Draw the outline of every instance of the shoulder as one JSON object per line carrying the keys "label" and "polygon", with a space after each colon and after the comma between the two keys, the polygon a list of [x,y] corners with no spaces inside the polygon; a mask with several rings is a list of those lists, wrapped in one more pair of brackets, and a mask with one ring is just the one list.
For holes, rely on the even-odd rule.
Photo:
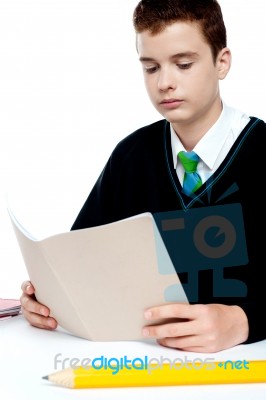
{"label": "shoulder", "polygon": [[262,119],[254,116],[250,116],[250,121],[252,124],[254,128],[262,129],[266,129],[266,122]]}
{"label": "shoulder", "polygon": [[150,147],[155,147],[160,145],[164,136],[165,131],[167,128],[167,124],[170,124],[164,119],[163,119],[142,127],[127,136],[118,143],[112,153],[114,155],[124,154],[130,152],[140,151],[141,149],[146,150]]}
{"label": "shoulder", "polygon": [[248,128],[245,130],[249,132],[247,133],[252,133],[252,136],[260,136],[265,140],[266,129],[266,125],[265,121],[259,118],[252,116],[250,117],[250,121],[246,128]]}
{"label": "shoulder", "polygon": [[250,115],[250,120],[241,132],[238,137],[235,143],[236,143],[237,148],[242,148],[245,153],[245,150],[248,158],[251,152],[264,151],[266,144],[266,123],[261,119]]}
{"label": "shoulder", "polygon": [[111,169],[116,171],[119,170],[122,174],[122,169],[132,168],[133,165],[146,163],[150,160],[158,159],[164,148],[164,139],[165,133],[169,128],[169,122],[163,119],[142,127],[133,132],[120,141],[115,147],[110,156],[107,164]]}

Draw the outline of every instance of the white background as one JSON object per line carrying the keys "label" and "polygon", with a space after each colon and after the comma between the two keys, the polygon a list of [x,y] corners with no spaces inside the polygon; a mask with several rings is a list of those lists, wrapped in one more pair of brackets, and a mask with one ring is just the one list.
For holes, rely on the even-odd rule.
{"label": "white background", "polygon": [[[69,230],[113,148],[119,140],[138,128],[161,118],[151,105],[144,88],[141,69],[135,48],[135,37],[132,25],[132,14],[137,0],[88,1],[82,0],[0,0],[0,297],[20,297],[20,283],[28,276],[6,210],[6,194],[18,218],[33,235],[41,237]],[[233,54],[232,68],[226,80],[221,83],[221,93],[227,104],[239,108],[249,114],[266,120],[265,90],[266,76],[265,39],[266,31],[263,0],[254,0],[249,6],[241,0],[220,0],[228,33],[228,44]]]}

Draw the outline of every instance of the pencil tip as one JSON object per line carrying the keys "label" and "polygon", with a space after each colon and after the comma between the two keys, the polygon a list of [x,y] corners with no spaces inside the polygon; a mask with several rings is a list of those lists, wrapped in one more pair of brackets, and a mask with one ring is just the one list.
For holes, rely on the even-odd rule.
{"label": "pencil tip", "polygon": [[43,376],[42,379],[44,379],[48,380],[48,374],[47,376]]}

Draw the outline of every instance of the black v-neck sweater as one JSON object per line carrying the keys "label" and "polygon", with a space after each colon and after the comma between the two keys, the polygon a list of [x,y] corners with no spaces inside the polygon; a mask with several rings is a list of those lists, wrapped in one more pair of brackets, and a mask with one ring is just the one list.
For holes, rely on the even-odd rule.
{"label": "black v-neck sweater", "polygon": [[[252,116],[250,121],[240,134],[223,162],[209,180],[198,189],[193,199],[184,194],[173,165],[169,122],[161,120],[138,130],[123,139],[115,148],[73,225],[72,230],[102,225],[145,212],[150,212],[154,215],[176,269],[184,286],[188,283],[194,271],[197,276],[198,291],[196,300],[187,292],[190,303],[214,303],[238,305],[245,311],[249,321],[249,337],[247,343],[266,339],[266,328],[262,320],[265,314],[266,302],[263,292],[264,288],[265,251],[266,247],[264,231],[266,224],[263,196],[264,174],[264,150],[266,146],[266,123]],[[175,262],[175,255],[180,247],[168,249],[167,234],[161,229],[160,221],[182,215],[187,219],[191,215],[192,222],[198,223],[202,212],[202,218],[216,215],[215,221],[225,221],[224,229],[229,228],[231,244],[235,239],[234,257],[224,262],[214,258],[211,263],[201,261],[201,265],[195,265],[195,272],[191,263],[187,269],[182,270]],[[189,234],[180,231],[183,250],[184,246],[189,254],[195,252],[191,224],[190,220]],[[218,217],[222,212],[222,217]]]}

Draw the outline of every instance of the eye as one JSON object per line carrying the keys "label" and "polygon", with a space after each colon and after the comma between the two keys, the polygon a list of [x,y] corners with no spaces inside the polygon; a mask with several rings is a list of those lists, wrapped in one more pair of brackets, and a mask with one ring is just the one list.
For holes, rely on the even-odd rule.
{"label": "eye", "polygon": [[191,68],[193,64],[192,62],[188,63],[177,64],[178,68],[183,70]]}
{"label": "eye", "polygon": [[147,67],[149,66],[145,67],[144,68],[145,72],[149,74],[155,73],[159,68],[158,66],[153,66]]}

